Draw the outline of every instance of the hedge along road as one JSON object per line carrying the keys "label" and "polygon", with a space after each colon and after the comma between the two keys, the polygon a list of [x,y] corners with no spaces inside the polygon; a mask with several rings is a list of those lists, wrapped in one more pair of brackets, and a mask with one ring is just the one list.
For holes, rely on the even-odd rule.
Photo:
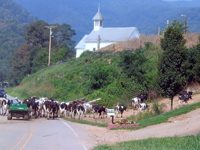
{"label": "hedge along road", "polygon": [[0,116],[0,134],[1,132],[0,139],[0,149],[7,150],[33,150],[44,149],[53,150],[57,149],[62,150],[67,150],[65,149],[72,150],[76,149],[79,150],[88,150],[92,148],[97,145],[96,141],[88,135],[89,134],[80,128],[80,127],[73,123],[62,120],[64,119],[57,118],[48,120],[45,118],[31,119],[28,121],[21,119],[17,119],[13,118],[12,120],[7,120],[7,116]]}

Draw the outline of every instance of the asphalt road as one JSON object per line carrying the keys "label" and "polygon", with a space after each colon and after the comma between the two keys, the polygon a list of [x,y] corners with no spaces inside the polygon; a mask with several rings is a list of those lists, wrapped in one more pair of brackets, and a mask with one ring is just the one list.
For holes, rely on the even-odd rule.
{"label": "asphalt road", "polygon": [[[17,120],[14,116],[11,120],[7,120],[7,116],[0,116],[0,150],[88,150],[93,148],[97,144],[95,140],[86,132],[74,123],[69,122],[59,118],[52,119],[48,120],[45,118],[31,119],[27,121],[21,118]],[[7,99],[13,100],[14,98],[8,95],[7,95]]]}
{"label": "asphalt road", "polygon": [[21,119],[17,119],[13,118],[12,120],[7,120],[7,116],[0,116],[0,150],[87,150],[92,149],[96,144],[95,140],[88,135],[88,133],[84,131],[77,125],[59,118],[47,120],[46,118],[31,119],[28,121]]}

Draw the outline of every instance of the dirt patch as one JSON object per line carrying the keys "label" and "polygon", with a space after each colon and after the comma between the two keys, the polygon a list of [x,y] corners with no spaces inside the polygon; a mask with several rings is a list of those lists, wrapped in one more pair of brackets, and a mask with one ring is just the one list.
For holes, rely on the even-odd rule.
{"label": "dirt patch", "polygon": [[[88,134],[98,142],[98,144],[107,144],[109,145],[114,144],[120,142],[134,140],[144,139],[152,137],[158,137],[156,138],[165,137],[183,136],[190,135],[195,135],[199,133],[200,133],[200,108],[189,113],[182,115],[170,118],[169,117],[168,123],[163,123],[146,127],[138,130],[110,130],[106,128],[80,124],[76,124],[78,125],[83,129],[88,132]],[[167,98],[164,99],[160,101],[159,100],[159,104],[164,104],[165,110],[166,111],[170,111],[171,109],[171,101]],[[188,101],[188,104],[192,104],[198,102],[200,102],[200,94],[196,94],[198,95],[193,95],[193,99]],[[124,114],[123,118],[127,118],[128,116],[136,114],[138,111],[136,110],[128,109]],[[111,117],[107,117],[109,118],[100,119],[96,119],[95,121],[98,122],[102,122],[106,123],[107,122],[111,123]],[[174,109],[177,109],[182,107],[178,105],[178,97],[174,97]],[[95,119],[87,117],[83,120],[93,121]]]}

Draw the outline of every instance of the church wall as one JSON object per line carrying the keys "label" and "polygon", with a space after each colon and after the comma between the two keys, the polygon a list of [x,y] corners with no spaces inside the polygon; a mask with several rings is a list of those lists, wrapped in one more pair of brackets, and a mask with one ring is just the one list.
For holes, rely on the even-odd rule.
{"label": "church wall", "polygon": [[[85,46],[85,50],[88,50],[93,51],[94,49],[97,50],[97,43],[86,43]],[[116,42],[109,42],[107,43],[100,43],[100,48],[102,48],[114,43]]]}

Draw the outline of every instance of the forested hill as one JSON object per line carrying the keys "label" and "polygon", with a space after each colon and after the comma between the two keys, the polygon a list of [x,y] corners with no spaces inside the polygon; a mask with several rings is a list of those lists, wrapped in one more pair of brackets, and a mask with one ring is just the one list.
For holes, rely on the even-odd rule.
{"label": "forested hill", "polygon": [[23,36],[24,38],[24,32],[26,29],[26,25],[27,25],[31,22],[32,22],[37,19],[26,10],[16,3],[11,0],[0,0],[0,81],[4,81],[5,77],[7,76],[9,71],[8,71],[11,66],[12,55],[15,50],[19,48],[24,41]]}
{"label": "forested hill", "polygon": [[77,35],[74,37],[77,43],[85,34],[89,34],[93,28],[93,21],[92,19],[97,12],[99,4],[100,3],[101,8],[101,12],[105,20],[103,24],[105,28],[106,27],[127,27],[134,26],[138,28],[140,33],[148,35],[157,34],[159,26],[161,30],[165,28],[167,20],[171,22],[175,19],[180,19],[184,20],[185,18],[180,16],[183,14],[188,16],[187,22],[190,32],[200,32],[199,26],[200,18],[200,0],[184,1],[179,1],[169,2],[162,0],[98,0],[74,0],[76,1],[59,0],[13,0],[28,10],[32,14],[45,21],[49,23],[60,23],[58,24],[66,23],[71,25],[73,29],[75,29]]}

